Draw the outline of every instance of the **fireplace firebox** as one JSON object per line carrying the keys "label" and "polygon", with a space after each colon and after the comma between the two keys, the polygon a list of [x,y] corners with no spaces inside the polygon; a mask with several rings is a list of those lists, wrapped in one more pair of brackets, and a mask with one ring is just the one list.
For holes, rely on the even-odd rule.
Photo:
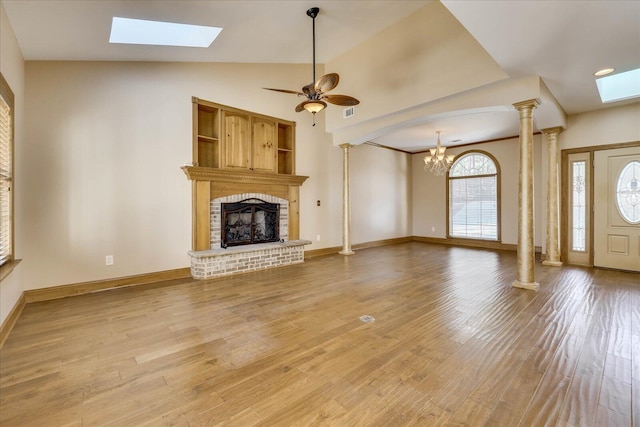
{"label": "fireplace firebox", "polygon": [[275,242],[280,241],[279,232],[279,219],[280,215],[279,211],[280,207],[278,203],[270,203],[260,199],[252,198],[233,203],[221,203],[221,247],[244,245],[260,243]]}

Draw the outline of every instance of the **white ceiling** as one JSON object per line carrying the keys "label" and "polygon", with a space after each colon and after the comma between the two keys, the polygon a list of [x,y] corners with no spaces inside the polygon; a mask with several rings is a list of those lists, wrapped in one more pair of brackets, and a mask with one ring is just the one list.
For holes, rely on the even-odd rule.
{"label": "white ceiling", "polygon": [[[323,63],[333,59],[427,4],[432,0],[388,1],[346,0],[296,1],[220,0],[197,1],[141,0],[112,1],[100,0],[2,0],[25,60],[102,60],[282,63],[311,63],[311,19],[304,14],[309,7],[316,6],[322,9],[316,21],[317,39],[317,62]],[[540,76],[566,113],[573,114],[639,101],[633,100],[604,105],[600,101],[592,73],[603,67],[613,67],[619,72],[640,67],[640,1],[632,0],[541,1],[535,0],[486,1],[482,0],[442,0],[442,3],[511,77]],[[412,152],[435,146],[437,129],[457,129],[441,137],[444,146],[495,139],[518,134],[517,112],[513,111],[480,111],[473,114],[426,117],[422,123],[378,137],[373,142]],[[112,16],[217,26],[225,28],[209,49],[150,46],[110,45],[108,41]]]}

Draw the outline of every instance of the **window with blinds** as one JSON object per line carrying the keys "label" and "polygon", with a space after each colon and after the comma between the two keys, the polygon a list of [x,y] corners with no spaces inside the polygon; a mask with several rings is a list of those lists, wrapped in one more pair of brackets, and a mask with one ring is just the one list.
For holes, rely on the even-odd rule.
{"label": "window with blinds", "polygon": [[448,233],[450,237],[491,240],[499,240],[499,180],[497,163],[488,155],[478,152],[471,152],[462,155],[455,161],[450,170],[448,179],[449,209],[449,228]]}
{"label": "window with blinds", "polygon": [[14,96],[3,76],[0,74],[0,266],[13,259],[13,223],[12,225],[13,215],[12,179],[13,171],[13,129],[14,125],[13,116]]}

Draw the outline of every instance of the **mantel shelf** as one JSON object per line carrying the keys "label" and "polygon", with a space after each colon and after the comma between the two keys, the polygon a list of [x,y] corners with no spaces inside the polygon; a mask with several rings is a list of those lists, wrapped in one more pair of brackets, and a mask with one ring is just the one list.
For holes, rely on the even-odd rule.
{"label": "mantel shelf", "polygon": [[209,181],[239,183],[261,183],[279,185],[288,185],[301,186],[308,177],[304,176],[281,174],[264,173],[247,170],[232,170],[192,166],[182,166],[181,168],[184,172],[189,180],[196,181]]}

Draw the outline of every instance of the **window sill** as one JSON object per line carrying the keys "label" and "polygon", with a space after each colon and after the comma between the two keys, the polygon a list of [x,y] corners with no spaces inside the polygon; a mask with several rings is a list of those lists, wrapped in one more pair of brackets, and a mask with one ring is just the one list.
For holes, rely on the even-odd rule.
{"label": "window sill", "polygon": [[22,260],[18,259],[19,260],[13,260],[4,264],[0,267],[0,282],[2,282],[13,270]]}

